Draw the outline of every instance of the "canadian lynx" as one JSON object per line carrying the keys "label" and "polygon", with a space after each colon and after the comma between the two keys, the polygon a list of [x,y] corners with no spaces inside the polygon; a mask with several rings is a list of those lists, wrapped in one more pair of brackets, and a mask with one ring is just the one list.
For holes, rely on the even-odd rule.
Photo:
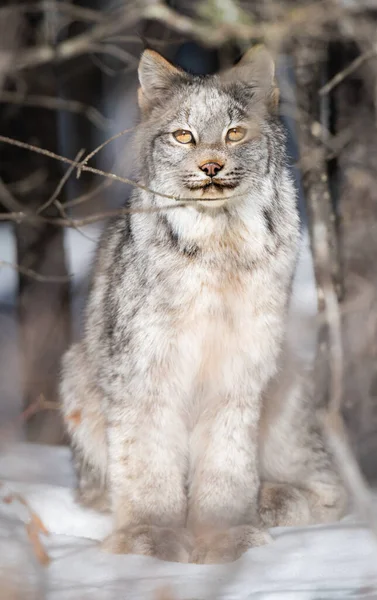
{"label": "canadian lynx", "polygon": [[317,426],[314,407],[297,382],[278,388],[278,394],[270,393],[283,369],[287,311],[299,239],[299,223],[294,189],[286,165],[284,133],[277,114],[278,95],[272,58],[263,47],[250,50],[237,65],[219,74],[206,77],[192,76],[172,65],[154,51],[145,50],[139,65],[139,101],[142,117],[135,139],[139,185],[128,204],[136,211],[118,218],[107,227],[97,253],[82,342],[73,345],[64,358],[61,388],[62,410],[71,440],[78,476],[78,497],[86,506],[112,510],[115,530],[102,544],[113,552],[146,554],[169,560],[210,563],[235,560],[248,548],[269,541],[268,526],[301,524],[338,519],[346,500]]}

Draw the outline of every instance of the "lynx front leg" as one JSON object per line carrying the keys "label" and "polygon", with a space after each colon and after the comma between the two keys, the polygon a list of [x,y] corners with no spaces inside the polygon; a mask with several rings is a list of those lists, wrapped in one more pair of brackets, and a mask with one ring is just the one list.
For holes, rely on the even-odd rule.
{"label": "lynx front leg", "polygon": [[191,455],[192,467],[190,478],[188,526],[194,533],[196,539],[191,561],[205,563],[228,562],[236,559],[250,547],[267,543],[270,539],[268,535],[253,525],[257,523],[257,502],[259,486],[259,480],[257,460],[257,430],[259,418],[259,401],[256,397],[254,404],[239,398],[229,398],[221,405],[215,405],[205,412],[193,433],[191,444]]}
{"label": "lynx front leg", "polygon": [[127,409],[119,410],[111,409],[108,424],[109,484],[115,521],[115,531],[104,542],[103,547],[107,550],[118,553],[131,553],[151,555],[166,560],[187,562],[189,555],[189,541],[184,530],[186,515],[187,435],[183,422],[172,406],[168,405],[164,398],[148,396],[147,400],[134,398],[127,403]]}

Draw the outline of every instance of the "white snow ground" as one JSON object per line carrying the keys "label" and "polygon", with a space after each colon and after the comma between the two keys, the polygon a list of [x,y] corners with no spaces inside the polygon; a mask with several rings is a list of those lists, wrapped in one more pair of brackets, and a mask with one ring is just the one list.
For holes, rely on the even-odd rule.
{"label": "white snow ground", "polygon": [[[71,468],[68,448],[33,446],[22,443],[0,456],[0,599],[9,600],[4,593],[4,578],[12,580],[19,594],[9,598],[33,600],[83,600],[89,598],[101,600],[156,600],[156,589],[169,585],[179,600],[213,600],[221,598],[230,600],[262,599],[267,600],[311,600],[377,598],[377,543],[369,531],[349,517],[339,524],[296,529],[282,528],[271,530],[275,542],[270,545],[249,550],[236,564],[222,566],[189,565],[164,562],[140,556],[106,554],[98,548],[98,541],[109,532],[111,525],[110,518],[79,507],[73,500],[74,477]],[[39,516],[50,533],[49,537],[41,535],[41,539],[51,561],[48,567],[39,564],[28,540],[25,527],[29,514],[27,509],[15,499],[10,503],[4,502],[8,496],[19,492]]]}

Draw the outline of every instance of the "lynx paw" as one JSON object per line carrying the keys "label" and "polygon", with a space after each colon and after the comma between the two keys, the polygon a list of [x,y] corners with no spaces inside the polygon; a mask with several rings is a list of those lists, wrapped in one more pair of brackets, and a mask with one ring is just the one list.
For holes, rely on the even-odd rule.
{"label": "lynx paw", "polygon": [[108,536],[102,543],[102,548],[106,551],[119,554],[138,554],[155,557],[166,561],[188,563],[192,546],[190,535],[187,531],[149,525],[141,525],[132,528],[117,530]]}
{"label": "lynx paw", "polygon": [[202,564],[217,564],[231,562],[237,560],[248,548],[264,545],[272,541],[271,537],[267,532],[249,525],[233,527],[221,532],[214,532],[201,536],[196,539],[195,546],[191,556],[190,562]]}
{"label": "lynx paw", "polygon": [[259,514],[261,521],[265,527],[290,526],[304,526],[312,523],[312,519],[309,504],[307,499],[303,492],[293,486],[288,484],[268,483],[263,483],[261,488],[259,500]]}

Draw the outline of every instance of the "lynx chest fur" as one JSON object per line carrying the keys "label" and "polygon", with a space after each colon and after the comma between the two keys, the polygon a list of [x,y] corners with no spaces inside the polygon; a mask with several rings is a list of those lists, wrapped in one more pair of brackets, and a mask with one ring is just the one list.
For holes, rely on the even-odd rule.
{"label": "lynx chest fur", "polygon": [[161,343],[161,361],[172,361],[181,378],[187,377],[186,391],[191,388],[192,398],[200,394],[214,396],[221,391],[230,390],[235,379],[242,380],[251,364],[259,363],[267,375],[275,370],[274,360],[280,344],[282,332],[281,314],[285,309],[281,296],[276,291],[275,271],[268,266],[268,256],[261,266],[253,260],[253,249],[252,236],[256,237],[256,232],[250,232],[245,237],[239,236],[237,230],[224,233],[220,244],[217,239],[207,240],[200,256],[180,257],[181,261],[175,260],[171,269],[164,273],[163,280],[167,290],[174,290],[174,296],[165,296],[159,308],[161,322],[165,329],[165,334],[155,341],[155,348]]}

